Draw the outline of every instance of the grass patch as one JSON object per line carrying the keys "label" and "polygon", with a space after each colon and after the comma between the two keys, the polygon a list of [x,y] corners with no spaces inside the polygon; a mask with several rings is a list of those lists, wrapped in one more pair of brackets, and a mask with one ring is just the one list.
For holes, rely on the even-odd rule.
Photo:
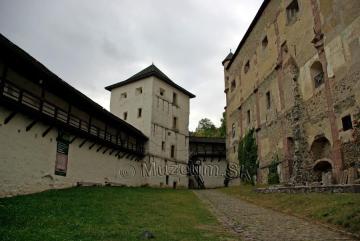
{"label": "grass patch", "polygon": [[355,234],[360,235],[360,194],[352,193],[316,193],[296,194],[274,193],[266,194],[256,193],[253,191],[254,187],[247,185],[242,185],[239,187],[233,187],[220,189],[222,192],[253,203],[262,206],[303,217],[309,218],[337,226],[350,232]]}
{"label": "grass patch", "polygon": [[198,199],[193,192],[186,190],[156,189],[147,188],[83,187],[60,190],[53,190],[37,194],[0,199],[0,236],[2,241],[11,240],[37,241],[74,240],[84,241],[103,240],[111,241],[120,240],[140,240],[140,235],[145,229],[155,234],[155,240],[229,240],[230,236],[223,230],[217,221]]}

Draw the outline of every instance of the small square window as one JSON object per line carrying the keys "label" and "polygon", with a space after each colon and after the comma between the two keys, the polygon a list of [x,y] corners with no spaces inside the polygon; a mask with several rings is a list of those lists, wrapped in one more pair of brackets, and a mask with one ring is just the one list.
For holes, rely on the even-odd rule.
{"label": "small square window", "polygon": [[269,90],[266,94],[266,97],[267,109],[270,109],[271,107],[271,95]]}
{"label": "small square window", "polygon": [[142,115],[142,108],[138,108],[138,117],[139,119]]}
{"label": "small square window", "polygon": [[244,66],[244,73],[247,73],[250,69],[250,61],[248,60]]}
{"label": "small square window", "polygon": [[165,90],[161,88],[160,89],[160,96],[164,96],[165,94]]}
{"label": "small square window", "polygon": [[126,99],[127,98],[127,94],[128,93],[125,92],[121,93],[120,99],[121,98],[122,99]]}
{"label": "small square window", "polygon": [[127,120],[128,113],[126,112],[124,112],[123,115],[123,120]]}
{"label": "small square window", "polygon": [[347,131],[348,130],[353,129],[351,115],[346,115],[348,116],[344,116],[342,119],[343,131]]}
{"label": "small square window", "polygon": [[268,40],[267,36],[265,36],[262,41],[262,46],[264,50],[266,48],[268,44]]}
{"label": "small square window", "polygon": [[135,90],[136,95],[138,95],[142,94],[143,90],[142,91],[142,87],[136,88],[136,92]]}

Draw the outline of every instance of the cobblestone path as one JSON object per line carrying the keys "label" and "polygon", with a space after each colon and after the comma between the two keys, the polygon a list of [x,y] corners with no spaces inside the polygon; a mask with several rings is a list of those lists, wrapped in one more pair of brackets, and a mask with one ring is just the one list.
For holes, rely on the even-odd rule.
{"label": "cobblestone path", "polygon": [[282,241],[295,241],[299,240],[303,241],[332,240],[356,240],[341,233],[336,232],[320,225],[311,223],[299,218],[274,211],[270,209],[263,208],[215,190],[196,190],[195,193],[208,207],[226,228],[227,229],[237,234],[240,240]]}

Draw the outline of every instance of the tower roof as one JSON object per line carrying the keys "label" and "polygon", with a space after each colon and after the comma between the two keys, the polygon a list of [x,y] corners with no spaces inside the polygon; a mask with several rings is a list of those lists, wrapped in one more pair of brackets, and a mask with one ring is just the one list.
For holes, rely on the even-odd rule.
{"label": "tower roof", "polygon": [[233,55],[233,54],[230,50],[230,52],[222,62],[223,66],[226,61],[230,61],[232,59]]}
{"label": "tower roof", "polygon": [[151,65],[125,80],[109,86],[105,87],[105,89],[111,91],[111,90],[131,83],[144,79],[148,77],[154,76],[161,80],[177,89],[185,94],[191,98],[195,98],[195,95],[191,93],[175,83],[159,69],[153,64],[151,64]]}

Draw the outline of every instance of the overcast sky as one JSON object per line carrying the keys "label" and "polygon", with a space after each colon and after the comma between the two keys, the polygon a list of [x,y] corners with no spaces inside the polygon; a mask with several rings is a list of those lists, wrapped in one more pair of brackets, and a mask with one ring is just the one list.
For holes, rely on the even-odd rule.
{"label": "overcast sky", "polygon": [[103,90],[105,86],[124,80],[153,63],[175,82],[196,95],[196,99],[191,99],[190,130],[194,130],[201,118],[208,117],[218,126],[225,104],[222,61],[231,49],[235,50],[245,32],[261,4],[262,0],[153,0],[47,0],[0,0],[0,32],[46,66],[53,72],[109,110],[110,92]]}

